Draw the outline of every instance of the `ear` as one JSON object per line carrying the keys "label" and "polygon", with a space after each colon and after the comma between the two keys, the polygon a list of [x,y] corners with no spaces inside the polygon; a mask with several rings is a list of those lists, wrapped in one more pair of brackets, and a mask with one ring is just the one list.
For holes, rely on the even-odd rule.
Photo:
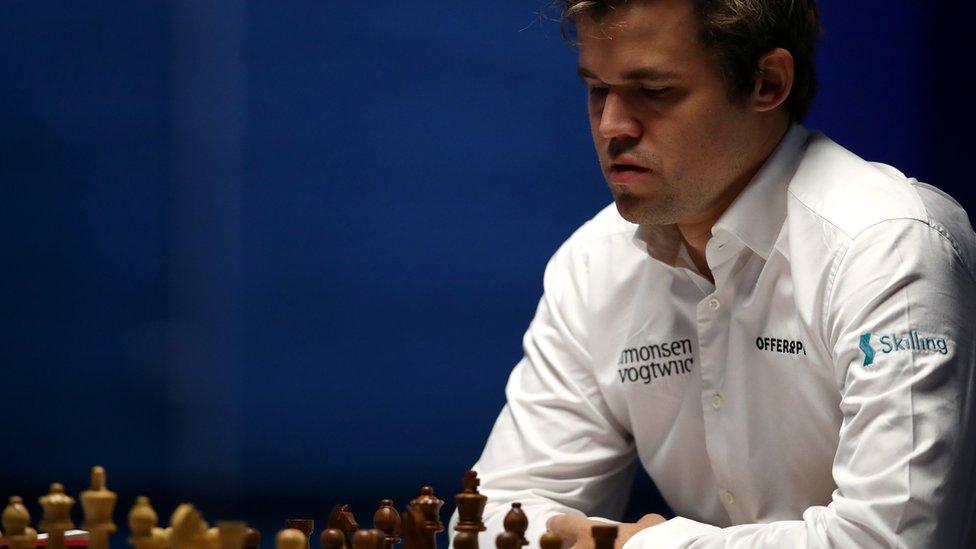
{"label": "ear", "polygon": [[761,57],[758,64],[758,74],[751,100],[753,108],[759,112],[766,112],[771,111],[781,105],[787,98],[792,88],[794,77],[794,62],[792,54],[784,48],[774,48]]}

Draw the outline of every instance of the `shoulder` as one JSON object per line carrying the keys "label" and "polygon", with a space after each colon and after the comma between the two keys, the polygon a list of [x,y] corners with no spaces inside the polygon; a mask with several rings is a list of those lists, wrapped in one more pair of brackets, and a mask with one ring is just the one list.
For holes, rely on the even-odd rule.
{"label": "shoulder", "polygon": [[976,237],[965,211],[951,196],[933,186],[909,177],[892,166],[865,160],[818,132],[812,132],[806,149],[789,186],[790,201],[801,206],[790,209],[791,215],[813,217],[831,236],[839,251],[847,248],[860,237],[883,238],[887,235],[893,238],[935,233],[942,238],[972,273],[976,264]]}
{"label": "shoulder", "polygon": [[564,246],[579,249],[586,249],[604,244],[608,241],[613,241],[619,239],[631,239],[638,226],[627,221],[620,216],[614,203],[610,203],[578,228],[565,242]]}

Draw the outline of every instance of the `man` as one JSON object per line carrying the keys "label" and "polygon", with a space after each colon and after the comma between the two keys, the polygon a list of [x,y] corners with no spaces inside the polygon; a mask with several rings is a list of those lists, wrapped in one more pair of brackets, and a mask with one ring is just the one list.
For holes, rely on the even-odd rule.
{"label": "man", "polygon": [[505,406],[476,465],[488,503],[482,547],[492,546],[510,502],[520,501],[530,520],[529,538],[534,545],[546,527],[562,536],[566,546],[591,547],[590,525],[623,511],[636,460],[644,466],[677,516],[669,520],[651,513],[634,524],[620,524],[617,545],[627,549],[745,547],[960,547],[971,534],[974,439],[973,403],[976,311],[976,239],[965,212],[949,196],[886,165],[866,162],[824,136],[800,126],[815,91],[813,51],[820,25],[814,0],[566,0],[563,7],[578,36],[580,75],[586,83],[593,140],[615,202],[574,233],[553,256],[544,275],[544,295],[524,339],[525,356],[510,375]]}

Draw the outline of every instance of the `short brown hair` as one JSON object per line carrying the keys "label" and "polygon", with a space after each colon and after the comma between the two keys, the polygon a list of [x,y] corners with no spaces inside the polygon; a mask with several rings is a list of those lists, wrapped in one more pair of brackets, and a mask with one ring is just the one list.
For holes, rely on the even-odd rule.
{"label": "short brown hair", "polygon": [[[802,122],[808,114],[817,86],[814,63],[814,49],[822,32],[816,0],[688,0],[694,2],[702,27],[701,39],[706,48],[714,53],[729,88],[730,100],[741,103],[752,93],[758,73],[758,63],[762,55],[777,47],[782,47],[792,54],[794,61],[794,83],[786,104],[791,121]],[[598,21],[619,6],[628,4],[632,0],[559,0],[564,37],[566,33],[566,23],[575,23],[582,15]]]}

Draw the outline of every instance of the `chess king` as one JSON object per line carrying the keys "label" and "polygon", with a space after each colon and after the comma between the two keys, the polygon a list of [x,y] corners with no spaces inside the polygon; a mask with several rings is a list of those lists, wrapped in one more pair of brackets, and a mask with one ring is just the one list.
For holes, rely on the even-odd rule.
{"label": "chess king", "polygon": [[[508,377],[505,403],[476,464],[486,502],[481,547],[501,536],[510,503],[518,501],[529,520],[528,540],[536,540],[547,529],[578,549],[597,544],[594,527],[621,516],[636,465],[646,468],[675,516],[667,519],[652,508],[638,522],[618,523],[614,545],[623,549],[837,547],[976,547],[976,402],[976,235],[963,208],[946,193],[885,164],[867,161],[804,123],[817,89],[814,49],[821,29],[816,0],[561,0],[562,20],[578,48],[578,73],[587,90],[586,108],[597,160],[614,201],[564,241],[548,263],[543,278],[544,293],[523,340],[524,356]],[[878,352],[878,335],[913,333],[943,344]]]}

